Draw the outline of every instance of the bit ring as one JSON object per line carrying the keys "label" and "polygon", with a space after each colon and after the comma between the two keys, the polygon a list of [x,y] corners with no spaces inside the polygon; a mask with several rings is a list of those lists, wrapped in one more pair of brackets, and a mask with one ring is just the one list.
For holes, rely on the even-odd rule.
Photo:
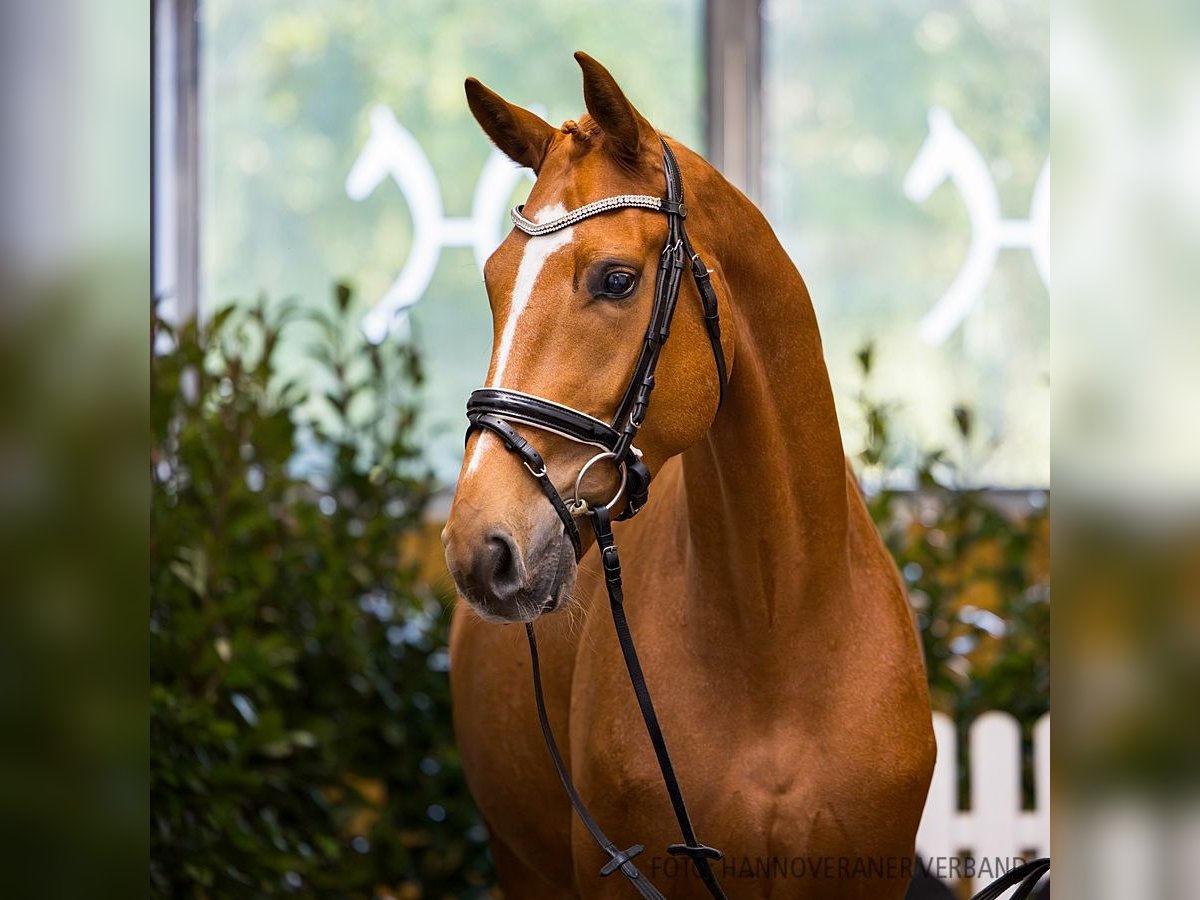
{"label": "bit ring", "polygon": [[[573,513],[578,509],[581,515],[589,510],[589,504],[580,497],[581,484],[584,477],[593,465],[602,459],[613,459],[615,464],[617,460],[617,455],[607,450],[594,456],[583,465],[578,474],[575,481],[572,499],[570,503]],[[624,493],[627,481],[627,471],[624,465],[616,464],[620,475],[620,483],[611,500],[604,505],[605,509],[611,511]]]}

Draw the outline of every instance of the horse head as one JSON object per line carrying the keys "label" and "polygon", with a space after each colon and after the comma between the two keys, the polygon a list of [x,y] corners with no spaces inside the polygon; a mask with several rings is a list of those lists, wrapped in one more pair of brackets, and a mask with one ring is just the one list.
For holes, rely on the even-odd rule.
{"label": "horse head", "polygon": [[[616,209],[536,237],[514,229],[487,261],[484,274],[493,320],[494,341],[486,385],[526,393],[566,406],[607,423],[614,419],[644,344],[668,227],[666,216],[641,209]],[[443,534],[447,563],[461,595],[485,618],[526,622],[570,599],[576,573],[576,555],[562,522],[537,482],[494,433],[476,430],[468,440],[455,498]],[[467,100],[477,122],[503,153],[537,175],[523,214],[535,223],[546,223],[597,200],[624,195],[663,196],[664,164],[660,135],[629,101],[608,71],[587,55],[579,53],[587,115],[556,128],[528,110],[512,105],[474,79],[466,80]],[[686,277],[678,298],[678,312],[656,372],[653,402],[635,444],[651,473],[706,433],[718,408],[719,386],[696,286]],[[515,429],[541,453],[548,476],[562,496],[602,505],[614,500],[613,515],[621,512],[623,478],[609,459],[586,467],[596,450],[539,427],[520,426]],[[716,175],[699,157],[678,148],[688,185]],[[712,277],[722,309],[728,302],[718,271]],[[697,240],[697,252],[714,262]]]}

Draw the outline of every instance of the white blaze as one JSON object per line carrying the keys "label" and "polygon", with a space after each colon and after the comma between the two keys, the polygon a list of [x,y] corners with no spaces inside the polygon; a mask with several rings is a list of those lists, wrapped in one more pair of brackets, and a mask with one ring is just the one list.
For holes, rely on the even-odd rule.
{"label": "white blaze", "polygon": [[[572,240],[573,226],[539,237],[530,237],[526,242],[515,280],[507,318],[500,337],[494,374],[488,386],[500,386],[503,382],[504,371],[509,359],[521,316],[527,307],[537,280],[549,256]],[[559,218],[568,212],[560,202],[537,211],[531,218],[539,224]]]}
{"label": "white blaze", "polygon": [[[555,251],[567,245],[573,237],[573,226],[538,237],[530,237],[526,242],[514,284],[507,317],[499,339],[496,361],[493,374],[487,386],[492,387],[502,386],[506,367],[510,358],[514,339],[519,327],[520,319],[527,307],[538,278],[548,259]],[[530,217],[539,224],[559,218],[567,214],[566,208],[559,202],[539,210]],[[468,474],[474,471],[478,464],[480,456],[480,449],[489,432],[483,432],[475,444],[466,468]]]}

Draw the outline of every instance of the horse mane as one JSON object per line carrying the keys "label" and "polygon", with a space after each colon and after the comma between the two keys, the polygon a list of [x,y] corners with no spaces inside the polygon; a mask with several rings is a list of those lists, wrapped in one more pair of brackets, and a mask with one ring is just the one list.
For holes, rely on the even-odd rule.
{"label": "horse mane", "polygon": [[584,114],[580,120],[566,120],[560,128],[561,133],[572,135],[578,140],[586,141],[602,133],[600,127],[590,115]]}
{"label": "horse mane", "polygon": [[[564,121],[559,130],[562,134],[570,136],[577,142],[578,150],[582,151],[590,145],[593,140],[603,136],[603,131],[590,114],[584,113],[579,120],[569,119]],[[620,168],[629,173],[637,172],[646,160],[642,159],[630,159],[621,154],[615,153],[610,153],[611,160]],[[664,138],[669,136],[664,132],[659,132]],[[653,152],[658,152],[656,146]]]}

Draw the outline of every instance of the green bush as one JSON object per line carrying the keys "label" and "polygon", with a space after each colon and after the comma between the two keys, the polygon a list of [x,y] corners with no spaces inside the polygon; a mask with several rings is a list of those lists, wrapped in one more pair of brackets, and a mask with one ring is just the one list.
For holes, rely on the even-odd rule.
{"label": "green bush", "polygon": [[[969,459],[982,443],[971,410],[960,406],[951,411],[961,445],[957,448],[914,449],[900,429],[902,410],[873,396],[870,378],[876,348],[868,344],[857,353],[863,382],[856,405],[867,435],[857,461],[866,488],[870,512],[904,577],[920,631],[934,709],[950,715],[960,732],[960,753],[967,753],[966,731],[977,716],[989,710],[1007,711],[1021,723],[1027,748],[1035,722],[1050,709],[1049,492],[999,492],[984,490],[972,484]],[[915,484],[896,485],[898,474],[914,472]],[[1025,790],[1031,791],[1030,758],[1025,754]]]}
{"label": "green bush", "polygon": [[[265,303],[226,309],[201,326],[174,328],[155,320],[152,368],[151,543],[151,894],[165,897],[362,896],[464,897],[481,894],[489,868],[482,829],[466,789],[451,734],[447,669],[448,606],[418,579],[398,540],[420,523],[432,485],[412,436],[419,358],[409,346],[367,344],[351,325],[349,289],[342,287],[328,312],[300,312],[286,305],[270,311]],[[281,335],[294,329],[313,340],[305,387],[282,382],[278,357]]]}

